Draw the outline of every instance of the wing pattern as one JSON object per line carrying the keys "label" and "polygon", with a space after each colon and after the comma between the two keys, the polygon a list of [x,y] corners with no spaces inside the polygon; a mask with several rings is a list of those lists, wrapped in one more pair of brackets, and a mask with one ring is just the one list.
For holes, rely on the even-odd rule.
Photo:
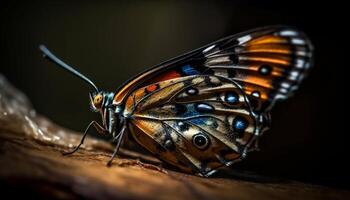
{"label": "wing pattern", "polygon": [[[192,171],[207,175],[213,172],[213,170],[224,165],[229,165],[237,159],[246,154],[255,135],[257,126],[254,114],[250,109],[247,98],[243,90],[237,85],[229,79],[212,75],[195,75],[168,80],[138,89],[128,98],[125,113],[131,115],[129,123],[136,140],[141,144],[148,140],[150,144],[143,145],[145,148],[154,153],[164,160],[176,166],[190,166],[185,171]],[[149,92],[150,88],[154,88],[153,92]]]}
{"label": "wing pattern", "polygon": [[293,29],[289,28],[280,28],[282,29],[272,30],[258,31],[229,40],[217,47],[214,45],[209,47],[203,51],[206,58],[205,66],[215,71],[215,74],[231,78],[241,84],[245,91],[254,101],[256,109],[262,111],[270,109],[276,100],[282,100],[291,96],[307,73],[311,65],[312,51],[313,47],[304,34]]}
{"label": "wing pattern", "polygon": [[228,166],[244,158],[248,151],[254,150],[258,138],[269,126],[269,112],[276,101],[285,99],[292,95],[308,72],[312,61],[312,45],[303,33],[288,27],[268,27],[247,32],[228,37],[163,63],[141,74],[124,85],[114,97],[114,104],[124,106],[124,115],[127,119],[129,130],[137,142],[165,161],[186,171],[208,176],[223,166]]}

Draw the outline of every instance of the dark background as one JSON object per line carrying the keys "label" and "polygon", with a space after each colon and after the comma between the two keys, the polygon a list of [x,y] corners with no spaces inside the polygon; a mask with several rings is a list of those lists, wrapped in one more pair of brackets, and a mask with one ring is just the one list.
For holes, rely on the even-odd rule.
{"label": "dark background", "polygon": [[113,91],[130,77],[160,62],[211,42],[225,36],[261,26],[278,24],[291,25],[303,30],[311,39],[315,47],[315,67],[294,97],[275,106],[272,113],[273,126],[261,140],[262,151],[250,154],[247,160],[237,165],[236,168],[252,171],[265,175],[274,176],[342,188],[349,188],[350,171],[347,162],[349,155],[345,116],[346,96],[345,82],[347,74],[344,69],[349,66],[345,63],[347,34],[345,33],[346,19],[345,7],[333,1],[324,3],[310,4],[300,1],[234,1],[230,2],[222,1],[209,2],[199,1],[165,1],[110,2],[88,1],[33,1],[29,3],[14,2],[1,4],[1,29],[0,36],[1,56],[0,71],[17,87],[27,94],[38,112],[47,116],[57,123],[81,132],[92,119],[101,119],[94,113],[89,112],[88,87],[76,78],[42,59],[37,47],[41,43],[45,44],[62,59],[93,79],[100,88]]}

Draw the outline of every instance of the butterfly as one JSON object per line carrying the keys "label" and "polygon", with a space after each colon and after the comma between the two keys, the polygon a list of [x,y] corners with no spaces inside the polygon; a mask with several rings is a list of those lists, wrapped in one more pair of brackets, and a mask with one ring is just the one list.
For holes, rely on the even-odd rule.
{"label": "butterfly", "polygon": [[56,57],[43,44],[39,47],[45,57],[87,82],[94,89],[89,94],[92,109],[102,115],[102,125],[93,120],[87,128],[79,145],[71,151],[64,154],[71,154],[77,151],[82,144],[90,128],[95,128],[100,134],[110,134],[116,143],[116,147],[108,163],[110,166],[120,147],[126,135],[131,135],[136,142],[163,161],[185,172],[207,177],[213,174],[221,168],[230,166],[246,157],[248,153],[257,149],[257,143],[260,136],[270,127],[270,111],[277,101],[284,100],[291,96],[308,73],[312,65],[312,44],[304,33],[294,28],[285,26],[272,26],[255,29],[227,37],[169,60],[143,72],[126,82],[114,92],[108,92],[98,89],[92,81]]}

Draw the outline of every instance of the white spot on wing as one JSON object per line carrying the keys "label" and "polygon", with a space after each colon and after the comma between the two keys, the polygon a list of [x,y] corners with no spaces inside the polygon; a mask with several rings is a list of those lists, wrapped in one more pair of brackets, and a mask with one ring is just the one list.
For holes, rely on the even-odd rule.
{"label": "white spot on wing", "polygon": [[284,93],[288,93],[288,90],[284,88],[280,88],[279,91],[279,92]]}
{"label": "white spot on wing", "polygon": [[306,56],[307,55],[305,51],[298,51],[297,50],[296,55],[301,56]]}
{"label": "white spot on wing", "polygon": [[299,76],[299,72],[297,71],[291,71],[290,76],[289,74],[289,79],[292,80],[297,80],[298,76]]}
{"label": "white spot on wing", "polygon": [[297,45],[305,45],[305,41],[301,39],[297,38],[293,38],[291,41],[292,44]]}
{"label": "white spot on wing", "polygon": [[303,68],[305,63],[304,60],[300,59],[297,59],[296,62],[296,67],[299,68]]}
{"label": "white spot on wing", "polygon": [[214,48],[215,46],[216,45],[211,45],[213,46],[210,46],[203,50],[203,52],[204,54],[208,52]]}
{"label": "white spot on wing", "polygon": [[253,96],[259,98],[260,96],[261,95],[257,92],[253,92],[252,95]]}
{"label": "white spot on wing", "polygon": [[239,44],[245,43],[246,42],[252,39],[253,38],[249,35],[248,35],[238,38]]}
{"label": "white spot on wing", "polygon": [[285,88],[289,88],[290,86],[290,84],[286,82],[284,82],[280,85]]}
{"label": "white spot on wing", "polygon": [[275,99],[285,99],[288,97],[282,94],[276,94]]}
{"label": "white spot on wing", "polygon": [[285,31],[281,31],[280,34],[282,36],[296,36],[297,34],[298,33],[292,30],[283,30]]}

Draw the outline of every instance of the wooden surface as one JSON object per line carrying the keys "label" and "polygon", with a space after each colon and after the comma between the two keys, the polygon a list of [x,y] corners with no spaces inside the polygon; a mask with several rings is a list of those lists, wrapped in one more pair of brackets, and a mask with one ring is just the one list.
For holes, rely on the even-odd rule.
{"label": "wooden surface", "polygon": [[350,191],[340,190],[290,181],[276,182],[262,182],[246,181],[230,178],[202,178],[174,171],[161,167],[161,162],[154,158],[123,149],[119,158],[115,159],[111,167],[105,167],[113,149],[112,145],[104,141],[88,138],[82,149],[72,156],[62,156],[61,152],[69,150],[79,142],[80,135],[54,124],[47,119],[35,113],[25,95],[11,86],[4,78],[0,75],[0,183],[3,190],[13,196],[37,197],[39,199],[79,199],[83,198],[96,199],[201,199],[232,199],[236,200],[261,199],[350,199]]}

